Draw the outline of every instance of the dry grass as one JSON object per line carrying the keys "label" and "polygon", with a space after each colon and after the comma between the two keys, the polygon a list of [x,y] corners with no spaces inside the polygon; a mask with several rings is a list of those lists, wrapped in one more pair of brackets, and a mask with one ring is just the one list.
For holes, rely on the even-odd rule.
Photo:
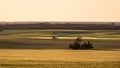
{"label": "dry grass", "polygon": [[[87,39],[92,40],[120,40],[120,38],[102,38],[90,37],[82,37],[82,39],[87,40],[85,39],[89,40]],[[66,40],[70,40],[73,39],[71,40],[78,38],[76,37],[58,37],[58,39]],[[47,37],[41,36],[43,37],[30,37],[28,38],[35,39],[52,39],[52,37]]]}
{"label": "dry grass", "polygon": [[73,61],[77,62],[78,60],[78,62],[83,61],[120,61],[120,53],[119,55],[120,51],[119,50],[117,51],[107,51],[91,50],[16,50],[12,49],[14,50],[1,49],[0,52],[0,59],[13,59],[24,60],[22,59],[27,60],[40,60],[44,61],[43,60],[47,61],[47,60],[62,61]]}
{"label": "dry grass", "polygon": [[0,52],[0,68],[29,68],[35,68],[33,67],[40,68],[57,68],[55,67],[60,68],[89,68],[87,67],[92,68],[105,68],[107,67],[111,68],[115,68],[120,67],[120,53],[119,55],[120,51],[119,50],[113,51],[107,51],[91,50],[22,50],[6,49],[1,49]]}

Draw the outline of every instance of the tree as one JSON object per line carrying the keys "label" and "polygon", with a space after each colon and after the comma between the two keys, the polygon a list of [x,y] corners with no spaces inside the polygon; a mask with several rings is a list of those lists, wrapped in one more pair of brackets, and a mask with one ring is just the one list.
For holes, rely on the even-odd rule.
{"label": "tree", "polygon": [[83,40],[81,39],[83,38],[79,37],[75,39],[76,40],[74,41],[79,43]]}
{"label": "tree", "polygon": [[87,43],[87,49],[93,49],[94,48],[92,43],[89,41]]}
{"label": "tree", "polygon": [[87,47],[87,43],[85,41],[82,45],[82,49],[86,49]]}
{"label": "tree", "polygon": [[55,39],[59,39],[57,37],[57,33],[55,31],[52,35],[52,39],[54,40]]}
{"label": "tree", "polygon": [[75,40],[71,45],[70,43],[69,48],[74,49],[93,49],[94,48],[92,43],[89,41],[85,42],[84,41],[82,45],[82,39],[79,37],[76,39]]}
{"label": "tree", "polygon": [[71,43],[69,46],[69,48],[74,49],[81,49],[81,42],[83,40],[79,37],[76,39],[75,40],[72,45]]}

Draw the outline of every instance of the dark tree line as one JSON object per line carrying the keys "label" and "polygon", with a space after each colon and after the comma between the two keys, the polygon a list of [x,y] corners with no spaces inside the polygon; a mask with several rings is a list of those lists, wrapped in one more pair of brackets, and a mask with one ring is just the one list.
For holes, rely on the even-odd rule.
{"label": "dark tree line", "polygon": [[93,49],[94,48],[92,43],[90,41],[84,42],[83,42],[81,38],[79,38],[75,39],[75,40],[71,45],[70,43],[69,48],[74,49]]}
{"label": "dark tree line", "polygon": [[27,30],[34,29],[69,29],[84,30],[119,30],[120,29],[120,25],[117,25],[113,23],[109,24],[74,24],[74,21],[73,23],[69,23],[68,21],[68,23],[60,24],[61,23],[57,24],[50,24],[49,22],[45,23],[47,22],[41,23],[37,22],[39,23],[34,23],[34,21],[31,25],[30,23],[28,24],[6,24],[2,25],[2,27],[4,30],[8,30],[12,29],[10,30],[23,29],[29,29]]}

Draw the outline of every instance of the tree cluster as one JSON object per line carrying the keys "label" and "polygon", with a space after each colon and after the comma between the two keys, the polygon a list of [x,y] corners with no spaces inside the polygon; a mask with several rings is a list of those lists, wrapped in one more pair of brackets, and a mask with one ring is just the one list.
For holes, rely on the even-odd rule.
{"label": "tree cluster", "polygon": [[74,49],[93,49],[94,48],[92,43],[90,41],[84,42],[83,43],[81,38],[78,38],[76,39],[75,40],[71,45],[70,43],[69,48]]}

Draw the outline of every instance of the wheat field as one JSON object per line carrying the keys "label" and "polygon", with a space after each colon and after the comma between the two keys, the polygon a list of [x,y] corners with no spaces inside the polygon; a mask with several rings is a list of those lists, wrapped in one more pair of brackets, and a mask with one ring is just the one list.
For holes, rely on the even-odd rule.
{"label": "wheat field", "polygon": [[92,68],[119,68],[120,66],[120,50],[107,51],[95,50],[22,50],[6,49],[0,49],[0,68],[54,68],[52,67],[57,68],[89,68],[87,67]]}
{"label": "wheat field", "polygon": [[[120,31],[118,30],[111,30],[113,31],[105,30],[6,30],[2,32],[0,32],[0,68],[120,68]],[[74,39],[78,37],[82,37],[83,41],[90,40],[95,48],[92,50],[73,50],[69,49],[69,44],[73,43]],[[57,32],[59,40],[52,40],[51,37],[53,32]]]}

